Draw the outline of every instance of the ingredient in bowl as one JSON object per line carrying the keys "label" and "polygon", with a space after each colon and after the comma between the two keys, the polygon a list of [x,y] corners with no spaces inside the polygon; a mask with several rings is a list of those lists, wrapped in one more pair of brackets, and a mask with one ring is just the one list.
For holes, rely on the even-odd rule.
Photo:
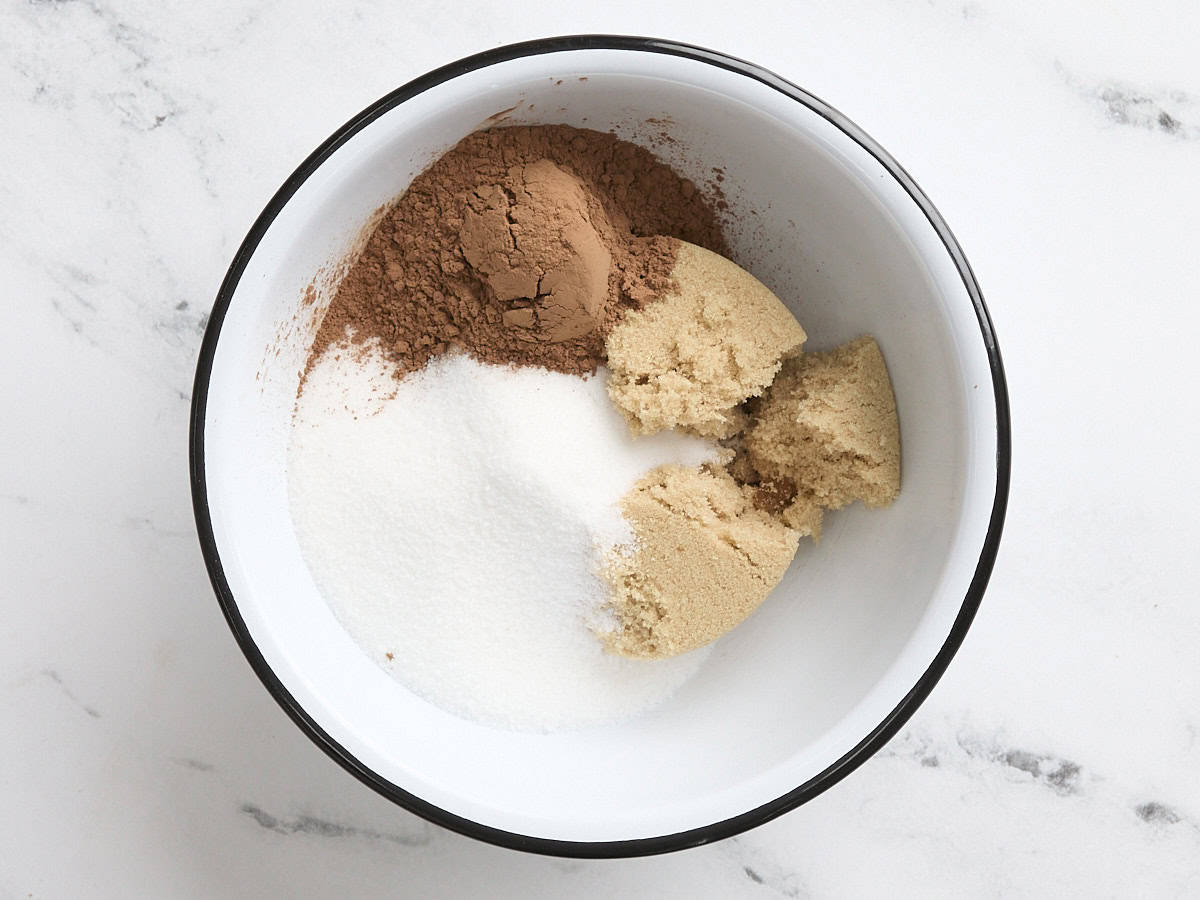
{"label": "ingredient in bowl", "polygon": [[[619,625],[606,639],[613,651],[636,657],[670,657],[708,643],[740,624],[759,606],[783,576],[803,535],[819,538],[824,512],[860,499],[869,507],[888,506],[900,492],[899,427],[893,391],[882,355],[874,338],[864,337],[831,351],[789,357],[763,396],[737,409],[740,419],[731,443],[738,449],[719,479],[711,470],[660,470],[644,479],[621,505],[635,529],[637,550],[631,554],[615,554],[606,574],[613,588],[611,602]],[[692,306],[691,322],[705,319],[704,305]],[[683,316],[674,333],[687,333],[689,320]],[[646,307],[643,317],[661,307],[661,303]]]}
{"label": "ingredient in bowl", "polygon": [[748,462],[761,476],[789,480],[795,487],[799,506],[838,509],[858,499],[870,508],[889,505],[900,491],[900,438],[895,398],[883,357],[874,338],[863,337],[828,352],[807,354],[787,363],[761,401],[743,440]]}
{"label": "ingredient in bowl", "polygon": [[443,355],[397,383],[381,353],[327,353],[313,368],[299,400],[288,458],[292,514],[301,549],[323,596],[343,626],[377,664],[419,695],[461,716],[504,727],[537,730],[574,728],[628,717],[663,702],[703,663],[703,652],[660,663],[626,658],[606,651],[592,629],[608,627],[602,618],[607,586],[596,573],[601,549],[628,542],[634,537],[617,504],[647,471],[664,464],[691,466],[721,458],[721,451],[708,441],[676,432],[635,440],[607,398],[603,377],[584,379],[531,367],[509,368],[480,363],[463,354]]}
{"label": "ingredient in bowl", "polygon": [[507,304],[501,322],[521,339],[557,343],[582,337],[599,329],[605,317],[612,257],[608,247],[616,243],[612,228],[600,204],[590,209],[585,187],[579,179],[546,159],[510,169],[508,184],[483,187],[468,198],[461,229],[463,255],[500,303]]}
{"label": "ingredient in bowl", "polygon": [[728,259],[702,248],[680,241],[669,288],[654,302],[629,313],[607,334],[606,345],[610,397],[628,418],[634,433],[651,434],[664,429],[685,428],[699,434],[723,438],[740,431],[745,423],[738,405],[763,391],[779,370],[782,360],[798,354],[807,336],[793,315],[765,285]]}
{"label": "ingredient in bowl", "polygon": [[301,383],[289,455],[289,487],[297,535],[315,583],[348,633],[391,677],[448,711],[491,724],[530,730],[573,728],[634,715],[660,704],[702,665],[706,646],[746,619],[781,581],[803,536],[819,537],[823,511],[859,498],[874,506],[891,502],[899,487],[899,441],[894,399],[879,349],[870,338],[826,354],[800,354],[807,334],[778,296],[730,260],[712,208],[692,184],[640,147],[594,132],[557,125],[498,129],[471,134],[422,172],[386,212],[341,282],[317,333]]}
{"label": "ingredient in bowl", "polygon": [[609,646],[617,652],[633,657],[669,657],[707,645],[745,620],[779,582],[795,555],[800,534],[755,506],[751,490],[737,484],[723,468],[670,465],[657,468],[642,479],[620,504],[635,533],[634,551],[612,553],[604,575],[614,589],[612,601],[619,625],[605,637]]}
{"label": "ingredient in bowl", "polygon": [[[573,374],[593,373],[604,358],[604,334],[626,310],[650,301],[668,286],[677,245],[659,236],[677,237],[721,253],[727,249],[712,207],[695,187],[647,150],[607,134],[562,125],[509,127],[476,132],[466,137],[417,176],[381,219],[340,285],[314,339],[308,368],[331,346],[375,341],[399,377],[420,369],[430,359],[455,346],[486,362],[535,366]],[[602,247],[610,256],[603,303],[596,307]],[[600,323],[599,329],[585,329],[589,319]],[[548,269],[551,281],[537,284]]]}

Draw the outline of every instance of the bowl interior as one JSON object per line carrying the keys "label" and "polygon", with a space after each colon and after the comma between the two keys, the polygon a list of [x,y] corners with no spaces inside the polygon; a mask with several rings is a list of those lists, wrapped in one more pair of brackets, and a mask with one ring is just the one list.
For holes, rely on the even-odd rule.
{"label": "bowl interior", "polygon": [[[578,841],[629,840],[670,834],[711,824],[772,801],[828,768],[874,730],[913,688],[950,633],[983,547],[996,481],[996,417],[986,350],[965,286],[935,231],[908,194],[871,154],[824,116],[758,80],[692,59],[635,51],[577,50],[519,58],[459,74],[380,114],[323,160],[270,223],[238,282],[218,338],[209,386],[203,447],[209,510],[224,573],[250,635],[279,680],[308,714],[351,755],[383,778],[438,807],[481,824],[533,837]],[[506,123],[565,123],[615,132],[653,149],[703,186],[721,170],[735,258],[781,295],[811,335],[809,348],[827,348],[867,331],[878,337],[895,384],[903,438],[903,493],[885,512],[853,507],[830,515],[820,544],[805,542],[782,584],[752,619],[720,642],[699,675],[665,706],[636,720],[574,733],[543,735],[506,732],[459,719],[410,694],[361,653],[320,598],[300,555],[288,509],[285,457],[299,369],[340,260],[376,209],[405,188],[413,176],[457,140],[509,108]],[[315,277],[316,303],[301,300]]]}

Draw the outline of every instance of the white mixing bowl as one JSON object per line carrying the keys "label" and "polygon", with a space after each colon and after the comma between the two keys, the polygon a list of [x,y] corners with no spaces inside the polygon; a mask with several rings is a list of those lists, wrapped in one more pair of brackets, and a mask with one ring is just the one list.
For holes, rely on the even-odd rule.
{"label": "white mixing bowl", "polygon": [[[983,593],[997,549],[1007,494],[1010,444],[1006,392],[999,352],[977,285],[959,246],[926,196],[882,149],[833,108],[767,71],[711,51],[659,40],[592,36],[544,40],[492,50],[437,70],[395,91],[355,117],[307,159],[266,207],[238,252],[217,297],[201,353],[193,400],[191,477],[199,534],[215,589],[236,638],[265,685],[308,736],[362,781],[399,804],[449,828],[509,847],[574,856],[634,855],[682,848],[735,834],[801,804],[843,778],[887,741],[927,695],[961,642]],[[540,735],[498,730],[454,717],[409,692],[368,659],[327,609],[301,557],[288,509],[286,446],[298,379],[315,318],[329,292],[308,306],[301,300],[313,276],[333,271],[374,211],[406,188],[413,176],[462,137],[488,122],[567,124],[605,130],[651,147],[701,185],[722,169],[733,255],[789,304],[820,349],[868,332],[877,336],[894,381],[903,440],[903,491],[895,505],[881,512],[852,507],[830,515],[821,543],[805,542],[782,584],[750,620],[720,641],[701,672],[665,706],[632,721],[575,733]]]}

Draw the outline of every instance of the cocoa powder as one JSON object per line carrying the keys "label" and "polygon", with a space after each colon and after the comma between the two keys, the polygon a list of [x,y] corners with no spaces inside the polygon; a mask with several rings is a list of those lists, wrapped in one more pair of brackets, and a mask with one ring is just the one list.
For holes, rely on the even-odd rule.
{"label": "cocoa powder", "polygon": [[613,247],[617,242],[610,223],[597,201],[589,208],[586,187],[574,176],[545,159],[511,168],[505,184],[477,189],[467,202],[461,234],[463,256],[489,287],[498,302],[509,305],[502,315],[502,325],[518,330],[521,339],[559,343],[593,332],[602,322],[608,297]]}
{"label": "cocoa powder", "polygon": [[341,283],[314,340],[308,366],[332,345],[377,340],[400,376],[423,367],[430,358],[454,346],[490,363],[532,365],[573,374],[592,373],[604,358],[604,335],[627,309],[639,307],[668,287],[679,238],[724,254],[726,246],[713,209],[693,183],[681,177],[645,149],[607,134],[563,125],[495,128],[470,134],[418,176],[382,218]]}

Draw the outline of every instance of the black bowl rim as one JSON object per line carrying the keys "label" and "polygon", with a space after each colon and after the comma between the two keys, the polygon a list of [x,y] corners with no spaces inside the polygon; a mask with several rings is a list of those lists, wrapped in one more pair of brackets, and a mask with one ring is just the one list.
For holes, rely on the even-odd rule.
{"label": "black bowl rim", "polygon": [[[387,94],[347,122],[313,152],[282,185],[258,217],[236,253],[218,291],[199,354],[190,417],[189,454],[191,490],[199,540],[212,585],[229,626],[254,672],[286,713],[316,745],[364,784],[406,809],[440,826],[499,846],[548,855],[581,858],[635,857],[675,851],[727,838],[764,823],[807,802],[851,773],[893,737],[930,693],[961,644],[978,609],[995,563],[1007,506],[1011,459],[1010,414],[1005,374],[992,322],[974,273],[947,223],[908,173],[869,136],[833,107],[796,85],[759,66],[713,50],[670,40],[633,36],[588,34],[538,39],[494,48],[440,67]],[[774,800],[733,817],[687,831],[647,838],[591,842],[540,838],[497,829],[454,814],[417,797],[378,775],[326,733],[293,697],[267,663],[250,634],[227,581],[213,533],[205,477],[204,434],[209,379],[222,324],[243,271],[269,226],[306,179],[351,136],[392,108],[441,83],[482,68],[527,56],[594,49],[655,53],[686,58],[724,69],[761,83],[798,102],[832,123],[867,151],[897,180],[930,221],[956,266],[971,299],[988,356],[997,415],[996,489],[988,529],[973,578],[951,630],[933,661],[900,703],[856,746],[817,775]]]}

